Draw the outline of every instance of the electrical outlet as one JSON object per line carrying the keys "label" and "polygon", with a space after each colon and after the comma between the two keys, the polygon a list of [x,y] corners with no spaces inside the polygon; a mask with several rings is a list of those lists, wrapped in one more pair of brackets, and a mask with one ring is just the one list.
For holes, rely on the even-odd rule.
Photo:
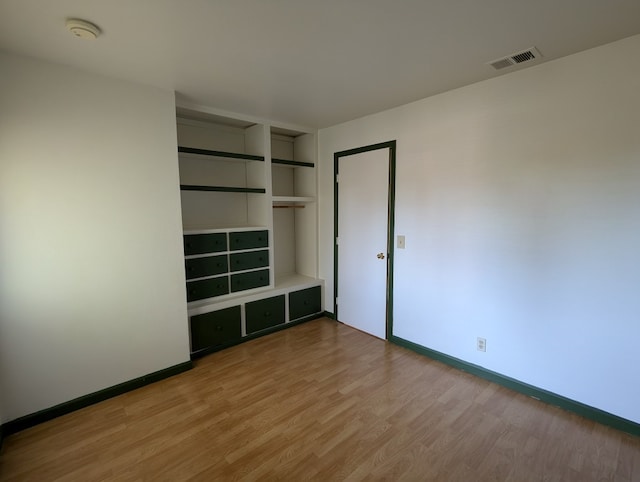
{"label": "electrical outlet", "polygon": [[479,351],[486,352],[486,339],[484,338],[478,337],[477,340],[477,350]]}
{"label": "electrical outlet", "polygon": [[403,235],[398,235],[397,238],[397,248],[400,249],[405,249],[405,236]]}

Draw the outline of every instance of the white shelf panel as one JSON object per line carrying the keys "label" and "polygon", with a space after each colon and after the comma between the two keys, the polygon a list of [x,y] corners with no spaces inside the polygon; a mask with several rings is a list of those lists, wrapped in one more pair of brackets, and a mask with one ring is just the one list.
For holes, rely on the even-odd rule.
{"label": "white shelf panel", "polygon": [[274,203],[311,203],[317,200],[313,197],[289,196],[273,196],[272,199]]}
{"label": "white shelf panel", "polygon": [[323,284],[323,280],[309,277],[295,273],[289,273],[285,274],[276,274],[275,279],[275,290],[285,290],[289,291],[292,289],[302,289]]}
{"label": "white shelf panel", "polygon": [[257,231],[268,230],[267,226],[249,226],[243,225],[245,226],[212,227],[198,227],[200,226],[183,227],[183,235],[203,234],[218,233],[234,232],[253,231]]}

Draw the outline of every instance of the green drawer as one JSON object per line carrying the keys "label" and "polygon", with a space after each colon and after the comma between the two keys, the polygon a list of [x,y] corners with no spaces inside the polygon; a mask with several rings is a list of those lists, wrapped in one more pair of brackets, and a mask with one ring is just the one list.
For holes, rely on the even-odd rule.
{"label": "green drawer", "polygon": [[237,274],[231,276],[231,292],[236,292],[269,285],[269,271],[267,268],[266,270],[262,270],[245,273]]}
{"label": "green drawer", "polygon": [[190,279],[221,274],[228,272],[228,259],[227,255],[217,255],[219,256],[214,256],[199,258],[185,259],[185,265],[186,279]]}
{"label": "green drawer", "polygon": [[295,320],[307,316],[321,312],[321,287],[319,286],[289,293],[289,320]]}
{"label": "green drawer", "polygon": [[268,231],[264,230],[265,231],[257,231],[235,232],[230,233],[229,238],[229,250],[240,250],[267,247],[268,245]]}
{"label": "green drawer", "polygon": [[184,251],[185,255],[192,255],[226,251],[227,249],[227,238],[226,233],[214,233],[211,234],[184,235],[183,239],[184,245]]}
{"label": "green drawer", "polygon": [[242,337],[241,330],[241,310],[240,306],[235,306],[229,308],[190,317],[191,345],[191,352],[195,352],[207,348],[221,345],[238,340]]}
{"label": "green drawer", "polygon": [[225,277],[220,277],[196,281],[187,282],[187,302],[223,295],[229,293],[229,282],[228,277],[224,276]]}
{"label": "green drawer", "polygon": [[285,295],[278,296],[246,303],[245,307],[246,319],[246,324],[247,334],[252,333],[281,324],[285,323]]}
{"label": "green drawer", "polygon": [[230,255],[230,271],[240,271],[269,266],[269,254],[268,250],[261,250],[259,251],[240,253],[235,253]]}

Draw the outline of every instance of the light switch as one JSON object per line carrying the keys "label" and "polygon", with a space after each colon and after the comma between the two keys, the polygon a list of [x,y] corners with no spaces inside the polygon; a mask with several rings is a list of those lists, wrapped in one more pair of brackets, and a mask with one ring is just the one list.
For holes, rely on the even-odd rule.
{"label": "light switch", "polygon": [[400,249],[405,249],[405,236],[403,235],[398,235],[397,238],[397,248]]}

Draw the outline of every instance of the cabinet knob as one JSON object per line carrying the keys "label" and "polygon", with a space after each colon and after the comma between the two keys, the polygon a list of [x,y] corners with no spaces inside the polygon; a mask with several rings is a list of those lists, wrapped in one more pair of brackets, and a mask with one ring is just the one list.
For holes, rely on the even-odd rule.
{"label": "cabinet knob", "polygon": [[381,252],[382,253],[378,253],[377,256],[378,259],[384,259],[385,257],[385,255]]}

